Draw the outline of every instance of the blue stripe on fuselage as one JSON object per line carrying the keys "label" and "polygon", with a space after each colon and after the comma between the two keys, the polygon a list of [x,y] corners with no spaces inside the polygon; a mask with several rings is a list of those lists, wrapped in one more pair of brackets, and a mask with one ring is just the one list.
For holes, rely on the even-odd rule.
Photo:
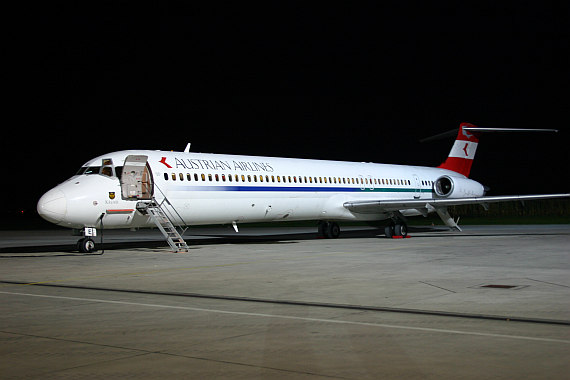
{"label": "blue stripe on fuselage", "polygon": [[[180,191],[214,191],[265,192],[416,192],[416,189],[406,188],[365,188],[365,189],[349,187],[314,187],[274,186],[229,186],[225,185],[213,186],[191,186],[171,185],[171,190]],[[432,189],[421,189],[420,192],[432,192]]]}

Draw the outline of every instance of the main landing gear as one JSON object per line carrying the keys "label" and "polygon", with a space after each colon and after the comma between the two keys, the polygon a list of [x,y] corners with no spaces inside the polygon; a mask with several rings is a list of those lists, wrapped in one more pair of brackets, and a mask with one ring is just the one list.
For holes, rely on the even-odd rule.
{"label": "main landing gear", "polygon": [[391,222],[390,224],[385,227],[385,236],[388,238],[406,238],[408,234],[408,228],[406,223],[404,222]]}
{"label": "main landing gear", "polygon": [[325,238],[338,238],[340,234],[340,228],[337,222],[320,221],[318,224],[318,237]]}

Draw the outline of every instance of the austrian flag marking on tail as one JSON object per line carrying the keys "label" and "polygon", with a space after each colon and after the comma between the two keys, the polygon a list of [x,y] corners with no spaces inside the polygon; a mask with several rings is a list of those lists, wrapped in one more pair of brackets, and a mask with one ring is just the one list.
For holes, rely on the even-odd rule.
{"label": "austrian flag marking on tail", "polygon": [[454,171],[464,175],[468,178],[470,171],[477,148],[479,139],[479,133],[465,130],[464,128],[477,128],[473,125],[468,123],[461,123],[457,137],[446,161],[438,167]]}
{"label": "austrian flag marking on tail", "polygon": [[473,160],[474,158],[478,143],[456,140],[450,152],[449,157],[453,157],[465,159]]}

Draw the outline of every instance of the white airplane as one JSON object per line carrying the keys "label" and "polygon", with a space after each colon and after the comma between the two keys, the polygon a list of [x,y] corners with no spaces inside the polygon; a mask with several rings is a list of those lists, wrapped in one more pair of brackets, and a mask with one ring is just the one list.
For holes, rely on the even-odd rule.
{"label": "white airplane", "polygon": [[126,228],[159,227],[175,251],[188,248],[181,237],[172,230],[172,224],[188,226],[210,224],[232,224],[237,232],[237,223],[312,220],[319,221],[319,235],[333,239],[340,235],[338,221],[388,221],[384,233],[389,237],[407,237],[407,217],[436,212],[448,227],[460,229],[447,210],[447,206],[469,204],[487,205],[492,202],[570,197],[570,193],[534,195],[485,196],[486,187],[468,177],[481,132],[546,131],[524,129],[480,128],[468,123],[461,123],[455,142],[445,162],[436,168],[431,167],[232,155],[191,153],[188,146],[184,152],[133,150],[114,152],[89,160],[74,176],[45,193],[38,202],[37,212],[49,222],[79,230],[84,237],[78,242],[78,249],[83,252],[95,251],[94,237],[97,228],[113,229]]}

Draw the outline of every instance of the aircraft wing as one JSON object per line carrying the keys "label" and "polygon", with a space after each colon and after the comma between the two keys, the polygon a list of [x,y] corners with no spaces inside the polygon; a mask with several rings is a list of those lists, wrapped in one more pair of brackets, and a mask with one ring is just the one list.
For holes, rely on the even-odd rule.
{"label": "aircraft wing", "polygon": [[391,212],[398,213],[403,210],[415,210],[427,216],[428,212],[436,211],[447,226],[460,230],[457,222],[453,220],[447,211],[447,206],[463,205],[470,204],[479,204],[486,208],[489,203],[547,199],[570,198],[570,193],[563,193],[561,194],[519,195],[492,196],[457,198],[415,199],[411,199],[373,200],[358,200],[345,202],[343,206],[352,212],[359,213],[374,213]]}
{"label": "aircraft wing", "polygon": [[387,211],[393,211],[409,209],[428,208],[428,205],[434,208],[470,204],[479,204],[484,205],[489,203],[493,203],[511,201],[537,200],[544,199],[569,198],[570,193],[564,193],[560,194],[521,195],[499,196],[470,197],[462,198],[444,198],[428,199],[376,200],[350,201],[344,203],[344,207],[353,212],[360,213],[377,213]]}

